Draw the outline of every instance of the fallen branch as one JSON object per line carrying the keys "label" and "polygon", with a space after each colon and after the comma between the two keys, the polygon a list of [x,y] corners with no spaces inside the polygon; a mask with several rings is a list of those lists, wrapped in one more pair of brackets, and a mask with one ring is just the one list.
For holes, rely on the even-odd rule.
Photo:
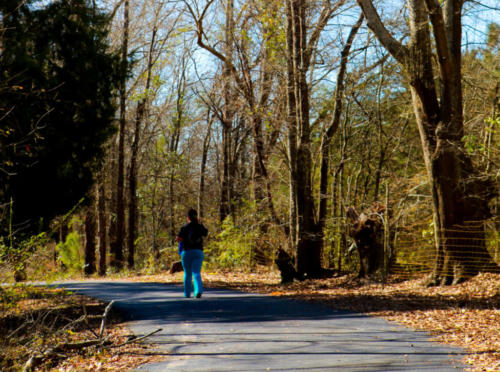
{"label": "fallen branch", "polygon": [[[123,343],[116,345],[111,344],[108,337],[94,340],[88,340],[72,343],[61,343],[50,349],[42,353],[34,353],[26,363],[22,372],[30,372],[32,371],[45,360],[56,356],[65,357],[65,355],[61,355],[60,353],[72,350],[79,350],[88,347],[94,346],[101,347],[106,346],[109,348],[116,348],[140,341],[157,333],[162,331],[162,327],[143,336],[129,340]],[[106,309],[109,313],[112,303],[109,303]]]}
{"label": "fallen branch", "polygon": [[[103,315],[82,315],[77,319],[72,321],[64,326],[61,330],[62,331],[69,329],[75,325],[84,321],[89,328],[90,326],[88,322],[89,319],[102,319],[103,317]],[[95,334],[96,336],[97,338],[97,334]]]}
{"label": "fallen branch", "polygon": [[33,324],[33,322],[31,321],[26,321],[13,331],[7,336],[7,339],[9,339],[15,335],[18,332],[22,330],[28,326],[29,324]]}
{"label": "fallen branch", "polygon": [[[84,314],[77,319],[69,323],[57,332],[56,334],[61,333],[79,323],[84,322],[88,325],[88,319],[102,319],[100,327],[99,335],[92,331],[92,333],[98,338],[94,340],[88,340],[71,343],[60,343],[42,353],[38,352],[34,352],[24,366],[23,372],[30,372],[47,359],[52,358],[57,356],[66,357],[60,353],[72,350],[80,350],[88,347],[95,346],[99,347],[106,346],[110,343],[108,337],[104,338],[103,337],[106,325],[106,321],[110,311],[115,301],[111,301],[106,307],[103,315],[92,316],[86,315],[86,309],[84,308]],[[42,321],[43,322],[49,314],[45,314]]]}
{"label": "fallen branch", "polygon": [[157,333],[163,330],[160,328],[158,329],[138,338],[134,338],[130,339],[123,343],[115,345],[111,345],[107,347],[109,348],[115,348],[119,347],[136,342],[140,341]]}
{"label": "fallen branch", "polygon": [[109,342],[109,338],[107,336],[106,338],[94,340],[88,340],[72,343],[62,343],[57,345],[52,349],[56,352],[61,352],[71,350],[79,350],[86,347],[95,346],[101,346]]}
{"label": "fallen branch", "polygon": [[65,357],[59,353],[71,350],[79,350],[87,347],[94,346],[103,346],[110,342],[108,338],[103,339],[91,340],[87,340],[79,342],[71,343],[59,343],[54,347],[42,353],[34,353],[26,363],[24,367],[23,372],[30,372],[34,370],[37,366],[45,360],[51,358],[55,356]]}
{"label": "fallen branch", "polygon": [[99,338],[99,337],[95,331],[91,328],[88,320],[88,316],[86,307],[84,302],[82,300],[82,306],[84,315],[84,320],[88,330],[97,338]]}
{"label": "fallen branch", "polygon": [[103,316],[99,333],[99,339],[102,338],[105,328],[107,317],[114,303],[114,300],[112,300],[106,307]]}

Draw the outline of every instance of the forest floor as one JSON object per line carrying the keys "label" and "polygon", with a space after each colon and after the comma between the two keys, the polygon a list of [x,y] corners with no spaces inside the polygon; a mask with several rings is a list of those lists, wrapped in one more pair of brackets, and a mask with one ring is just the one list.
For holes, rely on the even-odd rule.
{"label": "forest floor", "polygon": [[[16,371],[112,371],[126,371],[145,363],[161,360],[162,356],[155,355],[154,348],[142,343],[130,343],[130,332],[124,325],[122,316],[111,307],[106,320],[103,336],[99,338],[102,317],[108,304],[98,300],[59,289],[26,285],[0,287],[0,360],[0,370],[5,372]],[[28,368],[28,362],[33,355],[43,356],[32,369]],[[99,343],[86,346],[82,343]],[[105,341],[100,344],[99,339]]]}
{"label": "forest floor", "polygon": [[[336,309],[343,309],[370,314],[416,329],[428,331],[435,341],[462,347],[469,353],[464,360],[472,371],[500,371],[500,274],[482,274],[469,281],[453,287],[424,287],[422,278],[407,280],[390,279],[385,285],[366,280],[360,280],[351,275],[319,280],[309,280],[281,286],[278,272],[264,270],[252,273],[208,271],[202,272],[205,286],[215,288],[224,288],[321,303]],[[100,320],[91,320],[89,325],[81,323],[54,335],[54,329],[60,329],[83,314],[92,315],[102,315],[107,304],[80,295],[69,295],[63,291],[28,287],[15,288],[0,287],[0,333],[10,337],[2,337],[0,344],[0,370],[20,370],[34,350],[44,351],[58,343],[74,343],[78,341],[95,339],[99,329]],[[119,314],[111,312],[105,334],[111,343],[105,347],[92,347],[64,352],[66,358],[52,358],[43,365],[43,370],[94,370],[99,371],[128,370],[142,364],[160,360],[164,355],[158,355],[150,344],[133,343],[115,348],[129,339],[130,331],[125,327]],[[151,282],[182,283],[182,273],[118,278],[124,280]]]}

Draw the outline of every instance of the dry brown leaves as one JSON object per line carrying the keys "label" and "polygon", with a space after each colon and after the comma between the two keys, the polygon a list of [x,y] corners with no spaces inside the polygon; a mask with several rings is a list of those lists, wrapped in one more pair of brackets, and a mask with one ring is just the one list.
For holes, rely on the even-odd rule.
{"label": "dry brown leaves", "polygon": [[[85,353],[74,354],[57,365],[53,370],[60,371],[127,371],[135,368],[143,364],[157,362],[165,359],[166,355],[156,351],[156,348],[154,344],[137,343],[137,344],[132,343],[118,348],[110,348],[104,349],[94,352],[90,350]],[[116,324],[108,330],[108,334],[113,345],[117,345],[125,342],[130,334],[127,328],[122,325]]]}
{"label": "dry brown leaves", "polygon": [[[60,333],[62,327],[81,316],[85,312],[89,315],[102,315],[107,304],[84,296],[76,295],[71,295],[61,290],[31,287],[26,287],[1,289],[0,318],[0,331],[2,335],[9,335],[9,337],[2,337],[0,341],[0,371],[21,371],[23,366],[33,351],[44,351],[60,342],[75,342],[95,339],[96,335],[91,330],[98,332],[100,320],[89,320],[89,326],[82,323],[74,326]],[[84,349],[65,352],[64,357],[49,359],[36,370],[73,371],[106,371],[129,370],[142,364],[160,360],[166,356],[155,352],[154,346],[137,343],[133,343],[115,348],[111,346],[124,343],[131,334],[123,324],[119,313],[111,311],[105,335],[109,337],[110,343],[109,347],[89,347]]]}
{"label": "dry brown leaves", "polygon": [[[465,348],[469,353],[463,361],[469,365],[471,371],[500,371],[500,274],[482,274],[462,284],[451,287],[438,287],[426,288],[423,284],[424,278],[404,281],[393,278],[385,285],[348,276],[281,285],[278,272],[264,270],[252,273],[238,272],[203,272],[204,283],[208,287],[222,287],[249,292],[259,293],[318,302],[336,308],[362,312],[382,317],[415,329],[428,331],[437,341]],[[151,345],[131,344],[121,348],[76,354],[54,366],[52,370],[95,370],[99,371],[116,370],[128,370],[141,364],[161,360],[165,355],[155,352]],[[158,282],[181,283],[183,273],[178,273],[173,275],[168,274],[130,278],[128,280]],[[112,341],[116,344],[123,342],[129,334],[128,330],[115,321],[110,331]],[[39,307],[46,308],[46,299],[25,300],[24,305],[32,309]],[[106,304],[101,304],[101,314]]]}
{"label": "dry brown leaves", "polygon": [[[379,316],[415,329],[428,331],[436,341],[462,347],[469,352],[464,361],[472,371],[500,371],[500,274],[482,274],[462,284],[450,287],[436,287],[426,288],[423,284],[425,278],[403,281],[393,278],[385,285],[348,276],[281,285],[278,272],[261,271],[252,273],[236,272],[204,272],[204,280],[206,286],[231,288],[242,291],[262,293],[323,303],[331,307],[366,313],[375,316]],[[182,282],[182,273],[150,277],[146,280],[172,282]]]}

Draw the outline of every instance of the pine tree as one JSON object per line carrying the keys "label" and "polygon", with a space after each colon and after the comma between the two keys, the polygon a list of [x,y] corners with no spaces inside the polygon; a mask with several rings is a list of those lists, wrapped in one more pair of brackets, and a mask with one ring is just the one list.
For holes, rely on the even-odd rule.
{"label": "pine tree", "polygon": [[0,41],[2,48],[0,59],[0,190],[0,209],[11,208],[12,214],[0,213],[0,236],[9,235],[9,225],[19,240],[45,228],[53,217],[68,211],[83,198],[92,184],[94,171],[99,168],[103,152],[103,145],[114,132],[115,94],[120,78],[119,55],[109,50],[107,35],[108,16],[94,9],[86,0],[74,0],[43,5],[32,1],[11,0],[0,3]]}

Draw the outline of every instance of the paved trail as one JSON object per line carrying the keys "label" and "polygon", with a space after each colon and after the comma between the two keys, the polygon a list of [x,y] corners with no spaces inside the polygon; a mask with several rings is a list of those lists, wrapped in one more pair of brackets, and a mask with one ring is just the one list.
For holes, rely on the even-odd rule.
{"label": "paved trail", "polygon": [[103,282],[65,283],[65,287],[106,301],[116,300],[115,306],[130,319],[129,328],[137,335],[142,335],[161,327],[163,331],[148,339],[159,344],[162,350],[170,354],[165,362],[143,366],[142,371],[371,371],[460,371],[463,367],[458,361],[463,357],[462,350],[430,342],[427,334],[410,330],[390,323],[382,319],[355,313],[334,310],[318,305],[261,295],[240,293],[235,291],[206,289],[202,299],[185,299],[179,286],[159,283]]}

